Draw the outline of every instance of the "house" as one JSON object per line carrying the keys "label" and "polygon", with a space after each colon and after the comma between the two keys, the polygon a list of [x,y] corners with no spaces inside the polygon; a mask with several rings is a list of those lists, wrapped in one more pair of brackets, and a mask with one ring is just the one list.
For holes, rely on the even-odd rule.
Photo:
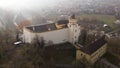
{"label": "house", "polygon": [[61,43],[68,42],[75,44],[77,41],[78,43],[78,38],[80,34],[80,25],[78,24],[78,20],[76,16],[73,14],[74,15],[70,16],[69,20],[61,20],[55,23],[44,24],[40,25],[25,27],[23,30],[23,41],[26,43],[32,43],[33,41],[36,37],[43,38],[45,42],[46,45],[48,45],[52,43],[53,44],[57,44]]}
{"label": "house", "polygon": [[87,46],[82,47],[76,46],[77,50],[76,51],[76,59],[79,60],[85,58],[89,63],[94,64],[100,57],[106,53],[107,49],[107,44],[105,40],[105,36],[102,37],[94,42]]}

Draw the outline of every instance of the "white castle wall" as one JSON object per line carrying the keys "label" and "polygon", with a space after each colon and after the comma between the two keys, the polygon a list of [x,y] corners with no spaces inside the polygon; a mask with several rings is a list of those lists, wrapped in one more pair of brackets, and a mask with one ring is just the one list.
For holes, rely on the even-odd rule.
{"label": "white castle wall", "polygon": [[31,43],[32,42],[34,37],[35,37],[35,34],[34,34],[27,29],[25,27],[23,30],[23,41],[26,43]]}
{"label": "white castle wall", "polygon": [[62,43],[68,41],[69,41],[69,29],[67,28],[63,28],[65,29],[62,29],[51,31],[40,33],[32,33],[25,29],[24,30],[24,41],[28,43],[31,43],[32,41],[36,36],[43,37],[43,38],[45,41],[45,43],[49,43],[47,42],[51,41],[55,44]]}
{"label": "white castle wall", "polygon": [[47,44],[50,40],[51,41],[55,44],[62,43],[68,41],[69,41],[69,35],[68,28],[63,29],[57,30],[46,32],[41,33],[39,34],[40,33],[36,34],[39,35],[39,36],[44,38],[44,39]]}

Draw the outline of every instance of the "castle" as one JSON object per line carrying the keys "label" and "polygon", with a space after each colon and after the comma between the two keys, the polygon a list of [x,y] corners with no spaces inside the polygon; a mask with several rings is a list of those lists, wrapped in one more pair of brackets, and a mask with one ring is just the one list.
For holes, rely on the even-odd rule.
{"label": "castle", "polygon": [[67,42],[69,42],[75,46],[76,50],[76,59],[79,60],[85,58],[86,58],[86,60],[92,64],[94,64],[101,56],[105,54],[107,50],[107,46],[106,42],[104,38],[106,37],[104,36],[102,37],[97,40],[96,39],[93,43],[92,41],[91,44],[87,46],[83,46],[79,44],[78,43],[78,39],[81,34],[82,27],[81,26],[79,22],[78,23],[78,19],[75,15],[71,15],[73,16],[70,16],[69,20],[60,20],[56,22],[58,23],[52,23],[40,25],[34,26],[25,27],[23,30],[23,41],[26,43],[32,43],[35,38],[39,38],[41,40],[43,39],[45,43],[45,46],[53,44],[57,44]]}
{"label": "castle", "polygon": [[78,41],[78,40],[80,33],[80,29],[81,31],[80,26],[78,23],[78,20],[76,16],[74,14],[68,19],[70,20],[61,20],[56,23],[45,24],[36,26],[32,26],[26,27],[23,29],[23,37],[24,35],[23,41],[27,43],[32,43],[32,42],[36,36],[40,38],[43,38],[46,44],[47,45],[51,44],[49,43],[56,44],[67,42],[69,42],[73,44],[77,43]]}

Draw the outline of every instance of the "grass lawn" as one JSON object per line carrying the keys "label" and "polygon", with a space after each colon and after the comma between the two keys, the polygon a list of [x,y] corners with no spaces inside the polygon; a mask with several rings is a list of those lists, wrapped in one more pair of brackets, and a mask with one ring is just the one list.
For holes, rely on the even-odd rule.
{"label": "grass lawn", "polygon": [[79,16],[82,18],[91,18],[89,19],[94,18],[95,18],[101,21],[102,21],[107,24],[112,28],[114,29],[116,27],[114,23],[116,20],[114,16],[112,15],[107,15],[95,14],[83,14]]}

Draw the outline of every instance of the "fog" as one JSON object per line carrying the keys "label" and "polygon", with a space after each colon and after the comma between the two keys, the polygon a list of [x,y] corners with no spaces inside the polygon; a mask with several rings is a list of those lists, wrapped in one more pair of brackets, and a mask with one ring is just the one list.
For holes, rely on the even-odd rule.
{"label": "fog", "polygon": [[[50,7],[55,7],[53,6],[58,7],[56,6],[61,7],[59,6],[65,7],[70,5],[73,4],[72,6],[77,5],[82,5],[86,6],[86,4],[90,5],[92,2],[92,6],[93,5],[97,3],[102,2],[103,4],[104,0],[0,0],[0,8],[7,10],[11,10],[10,9],[18,11],[16,10],[28,10],[26,9],[30,10],[34,10],[38,9],[36,10],[40,9],[39,10],[43,9],[47,7],[47,8]],[[120,1],[120,0],[105,0],[106,2],[110,2],[114,3],[115,1],[119,2],[117,1]]]}
{"label": "fog", "polygon": [[9,27],[11,28],[12,26],[9,25],[14,24],[13,23],[14,20],[18,20],[14,17],[20,18],[19,21],[23,21],[21,19],[25,18],[26,19],[32,19],[33,22],[37,21],[36,23],[40,24],[42,21],[42,23],[48,20],[56,21],[57,18],[60,18],[60,16],[67,16],[65,17],[69,16],[69,15],[74,13],[78,15],[83,14],[103,14],[114,15],[115,13],[115,8],[113,7],[117,7],[119,9],[116,11],[120,12],[120,0],[0,0],[0,27],[4,25],[6,25],[6,27],[8,27],[7,25],[11,26]]}
{"label": "fog", "polygon": [[34,9],[41,8],[42,8],[46,6],[50,6],[58,2],[63,1],[65,0],[58,0],[60,1],[56,0],[0,0],[0,8],[7,9],[12,9],[16,10],[25,9],[32,9],[36,8]]}

